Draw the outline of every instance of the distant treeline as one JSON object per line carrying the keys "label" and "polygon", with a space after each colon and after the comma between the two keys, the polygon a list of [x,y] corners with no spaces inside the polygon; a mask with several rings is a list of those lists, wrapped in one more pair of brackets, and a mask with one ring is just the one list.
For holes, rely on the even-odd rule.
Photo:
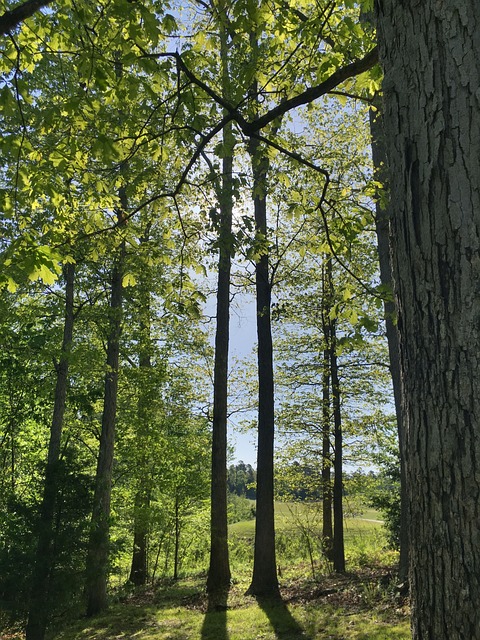
{"label": "distant treeline", "polygon": [[249,464],[245,464],[242,460],[237,463],[229,466],[227,474],[228,490],[231,493],[236,495],[245,497],[252,500],[256,500],[256,470]]}

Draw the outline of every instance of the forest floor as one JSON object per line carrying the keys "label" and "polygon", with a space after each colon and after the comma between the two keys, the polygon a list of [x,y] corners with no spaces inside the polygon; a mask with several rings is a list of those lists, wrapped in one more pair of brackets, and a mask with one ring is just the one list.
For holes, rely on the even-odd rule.
{"label": "forest floor", "polygon": [[239,583],[233,586],[223,606],[210,607],[203,587],[205,578],[187,579],[175,582],[165,581],[155,587],[117,596],[117,600],[106,614],[90,620],[82,619],[49,635],[49,640],[276,640],[410,640],[408,603],[393,587],[391,570],[387,567],[370,567],[351,574],[323,576],[315,581],[300,578],[282,581],[282,602],[258,600],[244,594],[247,585]]}

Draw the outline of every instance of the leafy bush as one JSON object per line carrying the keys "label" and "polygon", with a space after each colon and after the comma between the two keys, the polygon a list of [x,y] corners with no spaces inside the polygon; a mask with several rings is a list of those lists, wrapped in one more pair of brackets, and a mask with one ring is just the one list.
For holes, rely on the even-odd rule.
{"label": "leafy bush", "polygon": [[401,506],[400,465],[398,455],[392,455],[392,458],[383,461],[383,467],[371,489],[368,501],[371,506],[381,512],[384,520],[384,525],[387,531],[388,542],[391,548],[398,550],[400,545]]}
{"label": "leafy bush", "polygon": [[233,524],[233,523],[247,520],[251,520],[255,518],[255,501],[246,498],[242,496],[239,496],[233,493],[229,493],[227,497],[228,501],[228,520],[229,524]]}
{"label": "leafy bush", "polygon": [[[78,603],[82,595],[84,583],[84,576],[83,572],[88,531],[92,486],[91,477],[83,472],[72,460],[68,465],[64,463],[60,469],[58,498],[54,526],[54,539],[55,559],[50,586],[50,594],[51,616],[59,615]],[[0,608],[7,612],[11,620],[24,620],[28,612],[33,568],[35,560],[39,522],[39,504],[26,501],[19,497],[11,496],[5,504],[6,508],[0,512]]]}

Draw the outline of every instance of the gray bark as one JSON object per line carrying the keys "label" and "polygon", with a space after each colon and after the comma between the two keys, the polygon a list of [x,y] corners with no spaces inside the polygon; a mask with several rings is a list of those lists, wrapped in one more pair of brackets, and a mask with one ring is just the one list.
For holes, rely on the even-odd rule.
{"label": "gray bark", "polygon": [[384,69],[384,110],[392,208],[392,242],[394,281],[397,300],[401,367],[405,414],[407,487],[410,517],[412,620],[413,640],[460,640],[480,638],[480,443],[480,396],[477,383],[480,366],[480,174],[479,169],[480,147],[480,5],[477,0],[425,0],[408,3],[385,0],[375,3],[381,59]]}

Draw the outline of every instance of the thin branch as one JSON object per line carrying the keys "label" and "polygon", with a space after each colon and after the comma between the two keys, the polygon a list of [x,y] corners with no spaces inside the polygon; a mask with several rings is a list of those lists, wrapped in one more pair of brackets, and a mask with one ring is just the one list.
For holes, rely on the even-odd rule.
{"label": "thin branch", "polygon": [[327,243],[332,254],[343,269],[369,294],[379,299],[383,300],[383,296],[379,294],[370,287],[349,268],[343,260],[339,257],[338,253],[334,247],[331,239],[326,215],[321,201],[317,208],[320,212],[323,220]]}
{"label": "thin branch", "polygon": [[283,154],[295,160],[301,164],[312,169],[317,172],[321,173],[325,178],[328,187],[330,180],[329,172],[317,165],[316,165],[296,152],[290,150],[278,143],[258,133],[253,133],[251,136],[274,148]]}
{"label": "thin branch", "polygon": [[355,94],[354,94],[347,92],[334,90],[329,92],[328,91],[329,95],[332,95],[340,96],[344,97],[365,102],[368,104],[373,104],[374,102],[374,98],[369,98]]}
{"label": "thin branch", "polygon": [[305,105],[331,92],[347,79],[354,77],[372,68],[378,61],[378,47],[376,46],[361,59],[346,65],[337,70],[323,82],[307,89],[298,95],[284,101],[261,116],[250,122],[239,113],[238,109],[200,79],[188,68],[179,52],[169,52],[154,54],[145,54],[144,57],[155,58],[172,57],[176,60],[177,64],[190,80],[200,88],[218,104],[224,108],[237,123],[246,135],[251,136],[294,108]]}

